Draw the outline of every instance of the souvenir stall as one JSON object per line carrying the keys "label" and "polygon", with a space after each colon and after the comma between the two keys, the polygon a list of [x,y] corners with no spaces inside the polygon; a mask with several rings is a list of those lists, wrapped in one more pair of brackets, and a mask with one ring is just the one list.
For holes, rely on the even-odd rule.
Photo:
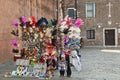
{"label": "souvenir stall", "polygon": [[[84,22],[80,19],[77,19],[77,20],[73,22],[73,20],[68,16],[67,16],[62,20],[61,20],[60,24],[59,29],[61,33],[60,39],[61,37],[61,43],[60,56],[58,64],[58,68],[60,72],[60,76],[64,76],[66,71],[68,77],[70,77],[72,73],[70,65],[71,64],[74,66],[77,71],[80,71],[81,69],[80,56],[79,58],[80,54],[79,56],[80,44],[80,38],[81,40],[80,34],[81,30],[80,32],[80,27],[83,23]],[[75,63],[77,64],[74,64]]]}
{"label": "souvenir stall", "polygon": [[74,66],[75,70],[80,71],[81,69],[81,61],[80,48],[80,44],[81,44],[80,40],[81,38],[80,33],[81,31],[79,27],[83,24],[83,21],[81,19],[77,19],[74,23],[75,24],[70,27],[70,31],[71,31],[69,35],[70,40],[70,44],[69,44],[71,52],[70,59],[71,59],[70,63]]}
{"label": "souvenir stall", "polygon": [[16,76],[23,77],[37,77],[41,79],[46,78],[50,79],[54,74],[54,70],[56,69],[57,63],[57,59],[58,51],[57,53],[58,47],[57,36],[56,32],[57,34],[56,24],[57,26],[57,20],[53,19],[49,20],[49,21],[45,18],[43,17],[41,18],[37,21],[34,16],[30,18],[25,18],[27,17],[23,16],[21,17],[20,17],[19,21],[15,21],[12,23],[15,28],[11,33],[13,35],[19,38],[17,38],[11,41],[12,47],[13,45],[13,49],[12,51],[14,55],[14,60],[16,64],[17,68],[16,70],[11,72],[10,74],[6,73],[5,76],[6,77],[18,77]]}
{"label": "souvenir stall", "polygon": [[33,16],[29,18],[26,18],[25,16],[21,16],[23,17],[20,17],[19,21],[15,21],[11,24],[13,25],[15,29],[11,31],[11,34],[19,38],[17,38],[11,41],[12,47],[13,45],[13,49],[12,51],[14,55],[14,62],[16,63],[17,69],[9,73],[7,73],[6,72],[5,77],[37,77],[40,79],[51,79],[51,78],[54,74],[54,70],[58,68],[60,72],[60,76],[64,76],[66,70],[66,72],[68,77],[70,77],[72,73],[71,70],[70,66],[71,62],[75,67],[77,66],[73,64],[76,60],[72,57],[78,56],[76,58],[78,62],[79,61],[78,57],[79,56],[79,52],[80,36],[80,28],[79,28],[83,23],[84,22],[80,19],[78,19],[73,23],[72,19],[70,17],[66,16],[64,19],[60,20],[59,24],[56,23],[58,23],[57,20],[53,19],[52,19],[48,21],[46,18],[42,17],[38,20]]}

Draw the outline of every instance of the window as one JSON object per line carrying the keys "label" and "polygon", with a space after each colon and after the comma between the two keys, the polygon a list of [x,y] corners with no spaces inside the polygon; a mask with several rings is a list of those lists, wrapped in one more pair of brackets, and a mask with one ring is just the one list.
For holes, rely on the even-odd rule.
{"label": "window", "polygon": [[69,18],[70,16],[73,20],[75,17],[75,9],[73,8],[68,8],[68,12]]}
{"label": "window", "polygon": [[87,30],[87,39],[95,39],[95,30]]}
{"label": "window", "polygon": [[89,18],[95,17],[95,3],[86,3],[86,17]]}

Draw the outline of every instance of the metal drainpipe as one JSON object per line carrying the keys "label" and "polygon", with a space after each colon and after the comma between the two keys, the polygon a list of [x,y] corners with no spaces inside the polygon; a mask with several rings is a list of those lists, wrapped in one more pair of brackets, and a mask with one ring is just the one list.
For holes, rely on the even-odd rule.
{"label": "metal drainpipe", "polygon": [[75,5],[76,13],[75,11],[76,18],[77,20],[77,0],[75,0]]}
{"label": "metal drainpipe", "polygon": [[58,0],[56,0],[56,18],[58,22]]}
{"label": "metal drainpipe", "polygon": [[30,16],[32,16],[32,0],[30,0]]}

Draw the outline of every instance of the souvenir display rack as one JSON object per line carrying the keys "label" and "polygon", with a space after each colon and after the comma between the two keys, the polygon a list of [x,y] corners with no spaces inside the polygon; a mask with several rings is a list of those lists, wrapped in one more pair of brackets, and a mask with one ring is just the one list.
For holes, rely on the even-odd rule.
{"label": "souvenir display rack", "polygon": [[[54,19],[52,19],[48,21],[46,18],[42,17],[37,21],[33,16],[30,18],[26,18],[25,16],[21,16],[23,17],[20,17],[19,21],[15,21],[13,22],[13,26],[15,26],[15,29],[10,33],[13,35],[20,38],[15,39],[11,41],[13,48],[12,52],[14,53],[14,60],[16,64],[17,68],[17,70],[11,72],[11,74],[6,73],[5,76],[6,77],[11,76],[9,75],[16,77],[16,76],[25,77],[37,77],[41,79],[50,79],[54,74],[54,70],[57,69],[58,65],[59,56],[62,54],[69,55],[72,53],[70,52],[74,46],[78,48],[80,43],[80,28],[79,28],[83,23],[81,19],[77,19],[74,24],[71,18],[67,16],[62,20],[61,19],[58,25],[58,21]],[[78,50],[77,48],[76,50]],[[20,40],[17,40],[18,39]]]}
{"label": "souvenir display rack", "polygon": [[[17,76],[32,77],[47,78],[51,78],[53,74],[54,69],[56,68],[57,58],[57,46],[58,48],[57,41],[57,31],[56,27],[57,23],[57,20],[53,19],[49,20],[49,21],[45,18],[41,17],[38,21],[34,18],[36,17],[32,17],[28,19],[24,16],[20,17],[19,21],[15,21],[12,23],[15,28],[16,29],[12,30],[11,34],[19,38],[12,40],[12,44],[13,48],[12,52],[13,52],[15,56],[14,55],[14,60],[16,64],[17,68],[17,70],[12,72],[11,75],[12,76]],[[49,64],[53,64],[54,61],[54,65],[51,65]],[[52,63],[48,62],[51,61],[52,61]]]}

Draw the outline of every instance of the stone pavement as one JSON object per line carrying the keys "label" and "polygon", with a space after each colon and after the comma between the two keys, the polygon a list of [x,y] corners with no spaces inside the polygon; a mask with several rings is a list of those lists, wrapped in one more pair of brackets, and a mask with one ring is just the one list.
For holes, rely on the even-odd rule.
{"label": "stone pavement", "polygon": [[[81,51],[82,59],[81,57],[82,66],[82,70],[80,72],[76,71],[72,66],[72,76],[69,78],[65,76],[66,77],[61,77],[60,78],[59,73],[56,69],[54,77],[50,80],[120,80],[120,61],[119,63],[120,59],[120,48],[85,48],[81,49]],[[16,70],[16,68],[13,62],[14,61],[9,61],[11,62],[7,62],[3,64],[0,64],[0,80],[41,80],[37,78],[20,78],[22,77],[14,78],[4,78],[3,76],[6,71],[9,71]]]}

